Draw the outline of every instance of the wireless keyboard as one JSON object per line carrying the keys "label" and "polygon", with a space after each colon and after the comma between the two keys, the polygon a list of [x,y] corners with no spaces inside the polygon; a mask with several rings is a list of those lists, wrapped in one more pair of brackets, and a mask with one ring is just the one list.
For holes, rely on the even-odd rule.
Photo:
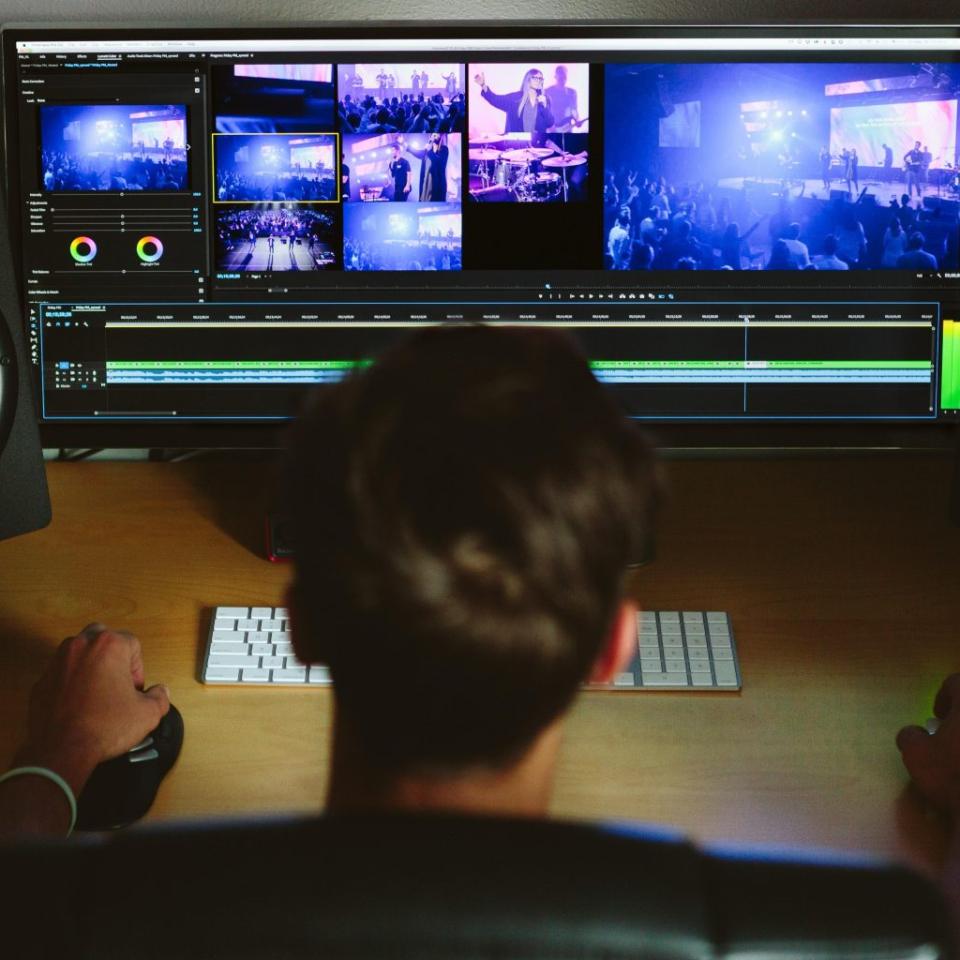
{"label": "wireless keyboard", "polygon": [[[636,656],[611,684],[590,685],[589,689],[602,689],[735,691],[741,689],[741,677],[729,616],[722,612],[643,612],[637,617],[639,634]],[[214,609],[201,673],[202,683],[245,686],[261,684],[305,686],[326,686],[332,683],[328,668],[318,665],[306,665],[296,660],[290,639],[288,614],[286,608],[221,606]]]}

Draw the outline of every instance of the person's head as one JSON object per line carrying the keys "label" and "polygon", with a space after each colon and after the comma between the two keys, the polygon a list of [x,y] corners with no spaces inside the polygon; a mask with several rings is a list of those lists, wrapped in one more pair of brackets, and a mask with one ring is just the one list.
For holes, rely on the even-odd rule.
{"label": "person's head", "polygon": [[784,238],[792,240],[798,240],[801,232],[801,226],[799,222],[791,222],[784,231]]}
{"label": "person's head", "polygon": [[431,328],[388,350],[374,365],[321,394],[296,426],[289,467],[291,507],[298,538],[295,577],[290,597],[296,648],[301,660],[328,663],[335,683],[338,734],[345,728],[370,767],[390,775],[453,776],[473,769],[507,769],[566,709],[603,654],[621,603],[624,571],[643,541],[653,487],[651,456],[643,440],[600,386],[575,346],[556,331],[465,326]]}
{"label": "person's head", "polygon": [[892,236],[899,236],[903,232],[901,223],[897,217],[892,217],[888,228]]}
{"label": "person's head", "polygon": [[629,206],[620,206],[620,208],[617,219],[617,222],[620,226],[625,228],[630,226],[631,222],[631,212]]}
{"label": "person's head", "polygon": [[911,251],[919,250],[923,248],[925,241],[925,237],[920,231],[911,232],[907,242],[907,249]]}
{"label": "person's head", "polygon": [[521,92],[525,97],[531,90],[537,94],[542,91],[544,84],[544,76],[542,71],[538,68],[531,68],[525,72],[521,85]]}
{"label": "person's head", "polygon": [[789,248],[783,239],[778,239],[772,244],[771,253],[766,269],[789,269],[796,266],[790,254]]}
{"label": "person's head", "polygon": [[916,140],[914,149],[920,149],[922,143],[918,140]]}
{"label": "person's head", "polygon": [[402,151],[401,145],[397,142],[395,142],[392,148],[394,161],[395,160],[399,159]]}
{"label": "person's head", "polygon": [[902,207],[907,208],[910,206],[910,199],[911,199],[909,194],[902,194],[900,200]]}
{"label": "person's head", "polygon": [[823,245],[824,253],[828,256],[835,256],[839,246],[837,237],[833,234],[827,234],[824,240]]}
{"label": "person's head", "polygon": [[565,87],[567,82],[568,74],[567,67],[562,64],[558,64],[555,69],[554,75],[556,83],[559,87]]}

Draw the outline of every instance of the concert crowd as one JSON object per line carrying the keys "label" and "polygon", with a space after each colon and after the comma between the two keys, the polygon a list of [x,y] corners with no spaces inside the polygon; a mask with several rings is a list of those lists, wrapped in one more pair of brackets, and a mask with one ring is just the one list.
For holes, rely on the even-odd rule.
{"label": "concert crowd", "polygon": [[222,201],[335,201],[337,197],[335,175],[330,171],[307,176],[290,172],[279,174],[245,174],[217,172],[217,200]]}
{"label": "concert crowd", "polygon": [[311,242],[332,242],[335,224],[334,217],[329,213],[308,209],[269,211],[255,208],[238,210],[221,213],[217,219],[217,232],[220,249],[228,251],[245,242],[253,243],[259,238],[273,237],[279,239],[306,239]]}
{"label": "concert crowd", "polygon": [[440,94],[429,97],[406,94],[379,99],[369,94],[358,100],[347,94],[338,104],[340,127],[345,133],[376,134],[436,132],[440,133],[461,132],[464,126],[465,98],[461,92],[446,103]]}
{"label": "concert crowd", "polygon": [[186,161],[145,158],[120,159],[116,157],[109,158],[102,155],[82,157],[56,152],[44,151],[41,156],[43,188],[48,192],[75,191],[119,192],[124,191],[183,191],[188,189],[188,170]]}
{"label": "concert crowd", "polygon": [[344,269],[359,271],[393,270],[416,271],[458,271],[462,269],[461,251],[456,240],[425,236],[421,236],[418,241],[373,243],[348,237],[344,239]]}
{"label": "concert crowd", "polygon": [[906,195],[886,205],[802,196],[784,188],[766,206],[743,190],[717,198],[704,182],[675,184],[664,177],[643,177],[633,170],[606,171],[604,186],[605,268],[624,270],[731,270],[754,269],[781,270],[952,269],[958,265],[958,214],[949,205],[928,207]]}

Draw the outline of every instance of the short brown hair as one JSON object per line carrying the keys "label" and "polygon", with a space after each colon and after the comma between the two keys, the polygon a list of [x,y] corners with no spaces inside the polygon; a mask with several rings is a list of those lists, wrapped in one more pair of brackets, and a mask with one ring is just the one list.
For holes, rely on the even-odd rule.
{"label": "short brown hair", "polygon": [[567,707],[600,653],[618,605],[625,569],[644,539],[653,478],[650,448],[597,382],[572,340],[550,329],[459,326],[428,328],[388,350],[374,365],[321,394],[296,427],[289,472],[297,545],[295,595],[301,621],[296,624],[300,654],[330,665],[338,710],[373,760],[392,771],[451,772],[478,765],[505,766]]}

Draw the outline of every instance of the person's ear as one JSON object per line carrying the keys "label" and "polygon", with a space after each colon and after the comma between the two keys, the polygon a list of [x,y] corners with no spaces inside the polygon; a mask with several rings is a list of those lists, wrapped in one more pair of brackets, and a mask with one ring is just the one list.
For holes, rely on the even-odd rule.
{"label": "person's ear", "polygon": [[606,642],[597,659],[589,679],[589,683],[600,684],[611,683],[618,674],[624,671],[637,652],[638,647],[637,626],[638,606],[634,600],[625,597],[620,603],[611,623]]}

